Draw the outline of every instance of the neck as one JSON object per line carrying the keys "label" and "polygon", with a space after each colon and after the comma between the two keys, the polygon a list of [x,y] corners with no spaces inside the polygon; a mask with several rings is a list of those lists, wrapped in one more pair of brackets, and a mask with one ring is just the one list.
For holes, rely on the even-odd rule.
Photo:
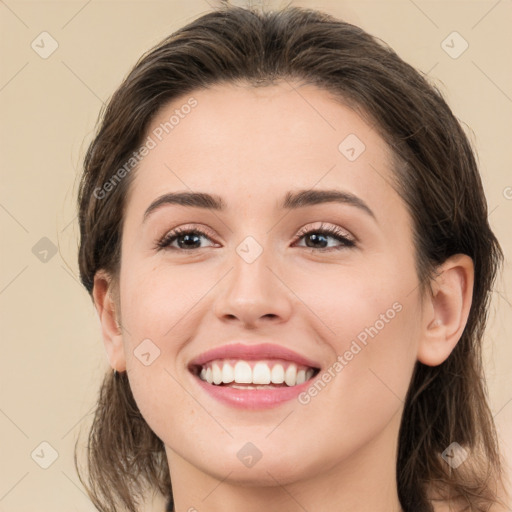
{"label": "neck", "polygon": [[175,506],[174,512],[254,512],[263,510],[285,512],[299,512],[319,510],[335,510],[339,512],[402,512],[397,493],[396,476],[396,461],[398,434],[401,415],[399,410],[384,430],[369,443],[354,452],[347,458],[333,466],[288,483],[281,482],[278,474],[273,474],[270,468],[261,468],[267,484],[241,484],[236,482],[232,472],[218,477],[207,473],[190,463],[166,446]]}

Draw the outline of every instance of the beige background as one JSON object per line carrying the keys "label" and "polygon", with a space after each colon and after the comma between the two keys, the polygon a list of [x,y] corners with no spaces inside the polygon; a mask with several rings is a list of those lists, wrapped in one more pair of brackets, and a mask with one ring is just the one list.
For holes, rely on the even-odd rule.
{"label": "beige background", "polygon": [[[108,369],[97,318],[88,294],[78,281],[76,260],[77,232],[75,201],[80,162],[91,136],[99,110],[143,51],[180,26],[212,8],[206,0],[153,2],[145,1],[79,1],[37,2],[0,0],[0,63],[1,155],[0,223],[2,238],[0,286],[1,335],[0,379],[0,512],[94,511],[79,482],[73,466],[73,445],[81,428],[86,429],[102,373]],[[512,86],[512,1],[450,1],[403,0],[399,1],[305,1],[292,4],[321,8],[358,25],[389,43],[405,60],[427,73],[445,95],[457,117],[462,120],[478,152],[489,206],[490,222],[507,256],[505,271],[497,285],[484,349],[490,400],[509,465],[512,460],[512,403],[511,374],[512,358],[511,271],[512,239],[510,227],[512,208],[512,162],[511,142]],[[470,44],[467,50],[455,60],[444,51],[440,43],[455,30]],[[30,45],[45,30],[58,42],[58,49],[45,60]],[[59,456],[47,470],[35,463],[49,461],[50,449],[41,443],[48,442]],[[286,2],[267,2],[278,7]]]}

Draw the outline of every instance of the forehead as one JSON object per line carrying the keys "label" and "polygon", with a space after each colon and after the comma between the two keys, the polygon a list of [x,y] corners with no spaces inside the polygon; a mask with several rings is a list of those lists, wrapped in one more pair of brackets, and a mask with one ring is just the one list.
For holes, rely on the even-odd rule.
{"label": "forehead", "polygon": [[228,198],[227,207],[235,210],[247,206],[247,199],[253,199],[259,206],[274,205],[287,192],[296,188],[334,188],[346,190],[361,197],[368,203],[382,203],[384,196],[391,198],[387,208],[400,199],[390,187],[391,154],[385,142],[373,128],[355,112],[327,92],[314,86],[282,81],[277,85],[258,87],[224,84],[196,91],[176,99],[162,107],[149,125],[145,140],[151,147],[138,166],[130,192],[128,215],[136,213],[140,218],[144,209],[158,196],[170,191],[205,191]]}

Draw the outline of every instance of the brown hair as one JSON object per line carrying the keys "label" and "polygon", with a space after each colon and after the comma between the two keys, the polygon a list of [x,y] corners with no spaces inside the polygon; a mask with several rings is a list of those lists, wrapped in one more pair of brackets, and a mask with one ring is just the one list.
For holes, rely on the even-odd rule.
{"label": "brown hair", "polygon": [[[437,266],[456,253],[465,253],[474,260],[475,278],[471,310],[462,337],[445,363],[432,368],[417,361],[406,399],[400,431],[396,471],[399,499],[405,512],[432,512],[430,489],[435,487],[438,497],[459,502],[465,510],[484,511],[499,500],[492,485],[502,477],[502,466],[492,414],[488,405],[481,358],[481,346],[493,284],[503,258],[502,251],[488,224],[486,200],[474,155],[467,137],[437,88],[381,41],[359,28],[317,11],[293,7],[266,12],[226,6],[202,16],[165,39],[139,60],[105,107],[97,134],[86,153],[78,200],[80,232],[79,263],[81,281],[92,296],[94,274],[101,268],[109,272],[116,288],[120,259],[120,246],[126,198],[135,170],[129,173],[105,194],[105,185],[143,142],[150,121],[167,102],[199,89],[226,82],[263,86],[287,79],[318,86],[348,104],[376,128],[393,150],[395,185],[413,218],[416,265],[422,294],[427,291]],[[102,384],[87,447],[88,485],[78,473],[96,507],[103,512],[115,511],[118,503],[135,512],[145,484],[172,499],[171,481],[162,441],[152,432],[136,406],[126,373],[115,376],[109,371]],[[452,469],[439,455],[455,440],[469,452],[469,457],[458,469]]]}

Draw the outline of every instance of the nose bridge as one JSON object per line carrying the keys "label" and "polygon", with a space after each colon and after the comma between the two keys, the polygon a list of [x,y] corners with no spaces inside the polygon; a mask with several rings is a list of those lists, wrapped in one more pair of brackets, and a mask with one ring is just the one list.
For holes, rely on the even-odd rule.
{"label": "nose bridge", "polygon": [[237,245],[230,261],[231,271],[227,277],[228,281],[217,298],[215,307],[217,316],[222,317],[235,317],[245,323],[253,323],[264,317],[279,317],[283,319],[289,316],[291,308],[290,299],[283,285],[278,278],[279,272],[276,258],[274,258],[268,241],[269,237],[265,238],[265,246],[252,236],[248,236]]}
{"label": "nose bridge", "polygon": [[276,284],[269,281],[276,280],[269,268],[273,265],[272,260],[276,261],[272,256],[269,243],[267,239],[261,243],[252,236],[247,236],[235,249],[235,253],[231,259],[233,268],[231,279],[230,293],[232,297],[232,300],[245,302],[258,301],[262,301],[269,295]]}

